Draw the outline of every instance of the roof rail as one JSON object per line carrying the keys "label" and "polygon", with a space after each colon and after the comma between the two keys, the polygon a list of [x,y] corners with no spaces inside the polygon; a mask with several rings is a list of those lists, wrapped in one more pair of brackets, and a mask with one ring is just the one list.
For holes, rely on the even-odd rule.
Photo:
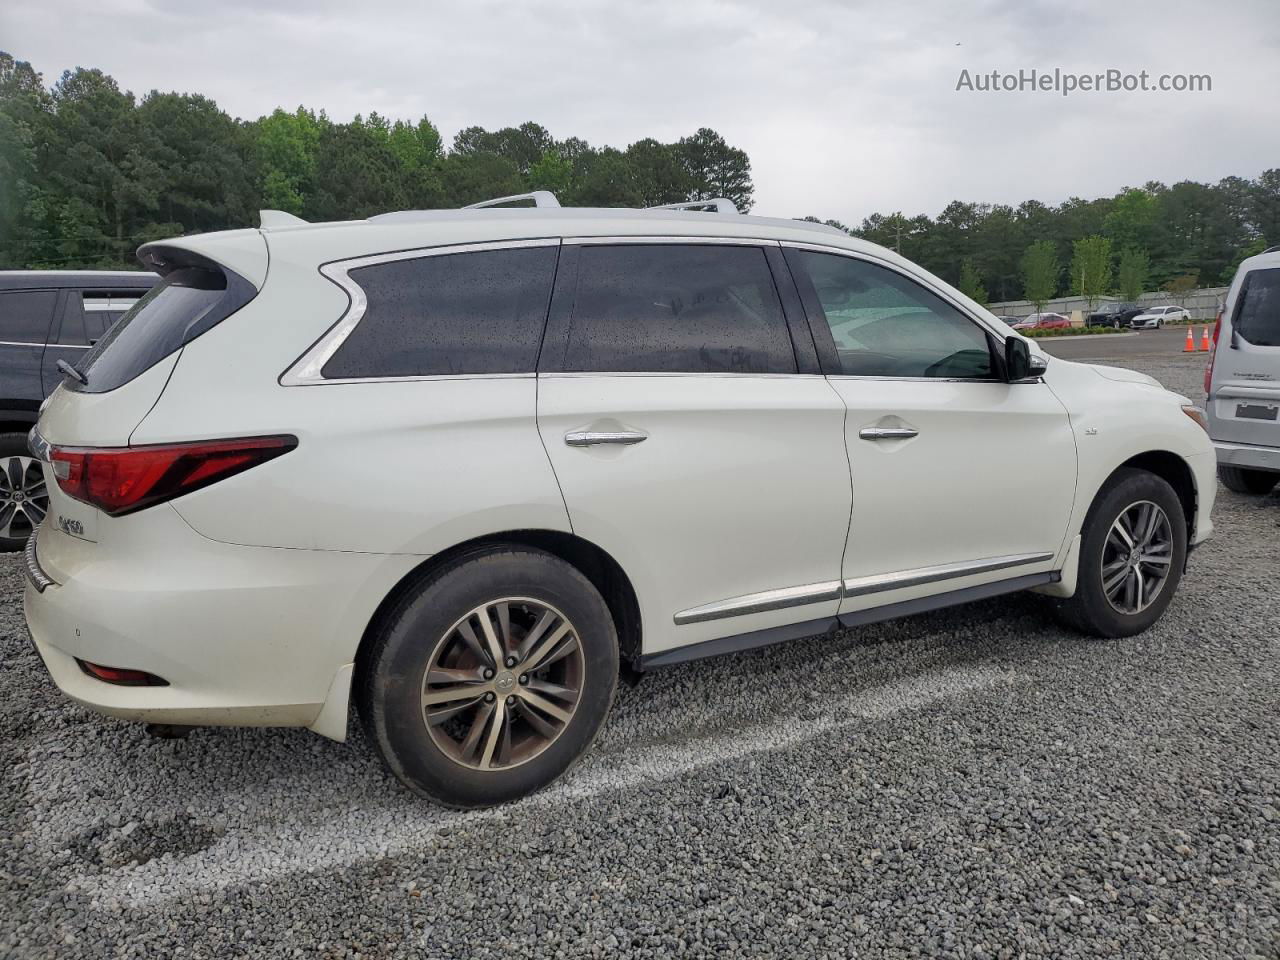
{"label": "roof rail", "polygon": [[1280,252],[1280,245],[1275,245],[1264,249],[1263,254],[1268,254],[1278,252]]}
{"label": "roof rail", "polygon": [[713,198],[704,200],[690,201],[653,206],[644,209],[693,210],[710,209],[717,213],[739,214],[736,204],[725,198]]}
{"label": "roof rail", "polygon": [[294,226],[307,224],[307,221],[285,211],[269,210],[260,210],[260,228],[269,229]]}
{"label": "roof rail", "polygon": [[557,198],[549,191],[542,190],[486,200],[464,206],[460,209],[475,209],[493,207],[521,200],[532,200],[535,207],[540,208],[557,208],[561,206]]}

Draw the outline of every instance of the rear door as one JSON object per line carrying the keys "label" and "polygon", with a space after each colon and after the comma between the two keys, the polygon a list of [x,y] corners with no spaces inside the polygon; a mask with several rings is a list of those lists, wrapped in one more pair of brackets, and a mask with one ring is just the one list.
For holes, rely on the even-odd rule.
{"label": "rear door", "polygon": [[1227,304],[1226,328],[1220,332],[1214,359],[1211,407],[1213,439],[1219,441],[1280,448],[1280,270],[1279,266],[1252,270],[1246,273],[1233,300]]}
{"label": "rear door", "polygon": [[846,436],[853,486],[852,519],[842,567],[845,595],[841,613],[1051,570],[1063,543],[1075,493],[1076,461],[1074,438],[1066,411],[1044,382],[1007,383],[997,375],[993,350],[997,340],[951,300],[889,264],[826,248],[789,244],[786,253],[811,322],[823,367],[848,408]]}
{"label": "rear door", "polygon": [[843,441],[844,405],[822,376],[789,277],[779,288],[774,268],[784,269],[777,244],[756,240],[634,239],[566,241],[539,369],[538,426],[562,490],[574,532],[608,551],[629,575],[638,595],[647,655],[701,642],[807,621],[832,622],[838,605],[840,561],[850,514],[850,482]]}

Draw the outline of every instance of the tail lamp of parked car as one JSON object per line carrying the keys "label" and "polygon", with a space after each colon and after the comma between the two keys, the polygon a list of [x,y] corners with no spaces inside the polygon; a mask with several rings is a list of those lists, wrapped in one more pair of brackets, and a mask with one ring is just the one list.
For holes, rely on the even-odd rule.
{"label": "tail lamp of parked car", "polygon": [[194,491],[230,477],[282,455],[297,446],[297,437],[283,435],[122,448],[98,448],[50,447],[49,456],[58,485],[68,496],[96,507],[111,516],[125,515]]}
{"label": "tail lamp of parked car", "polygon": [[1206,395],[1210,393],[1212,377],[1222,322],[1223,312],[1220,310],[1217,315],[1213,331],[1210,351],[1210,355],[1207,361],[1204,376],[1204,390]]}

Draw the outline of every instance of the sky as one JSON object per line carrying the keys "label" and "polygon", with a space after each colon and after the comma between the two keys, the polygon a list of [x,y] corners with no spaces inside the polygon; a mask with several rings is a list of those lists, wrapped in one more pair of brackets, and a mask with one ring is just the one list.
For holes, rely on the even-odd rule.
{"label": "sky", "polygon": [[[50,84],[67,67],[100,67],[139,97],[152,89],[203,93],[233,115],[252,119],[278,106],[322,108],[335,120],[375,111],[396,120],[429,116],[449,142],[459,129],[476,124],[490,129],[535,120],[555,135],[622,147],[645,136],[671,141],[707,125],[749,153],[756,190],[755,214],[786,217],[813,215],[855,225],[873,211],[936,214],[953,199],[1000,204],[1102,196],[1147,182],[1251,177],[1280,165],[1280,1],[1084,0],[944,0],[855,2],[754,0],[520,0],[438,3],[407,0],[211,0],[189,4],[151,0],[46,0],[0,5],[0,48],[34,65]],[[1208,74],[1213,88],[1206,92],[985,92],[956,88],[963,77],[1034,70],[1091,73]]]}

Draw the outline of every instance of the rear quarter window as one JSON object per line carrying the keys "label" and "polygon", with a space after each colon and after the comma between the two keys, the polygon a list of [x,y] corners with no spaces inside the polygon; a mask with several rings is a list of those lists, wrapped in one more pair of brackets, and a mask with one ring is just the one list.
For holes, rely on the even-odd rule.
{"label": "rear quarter window", "polygon": [[1234,325],[1235,333],[1250,344],[1260,346],[1280,346],[1280,268],[1254,270],[1246,276],[1235,312]]}
{"label": "rear quarter window", "polygon": [[321,370],[324,379],[345,379],[534,373],[553,284],[558,251],[556,244],[493,250],[464,251],[394,260],[351,269],[347,275],[365,295],[366,307],[358,323]]}

